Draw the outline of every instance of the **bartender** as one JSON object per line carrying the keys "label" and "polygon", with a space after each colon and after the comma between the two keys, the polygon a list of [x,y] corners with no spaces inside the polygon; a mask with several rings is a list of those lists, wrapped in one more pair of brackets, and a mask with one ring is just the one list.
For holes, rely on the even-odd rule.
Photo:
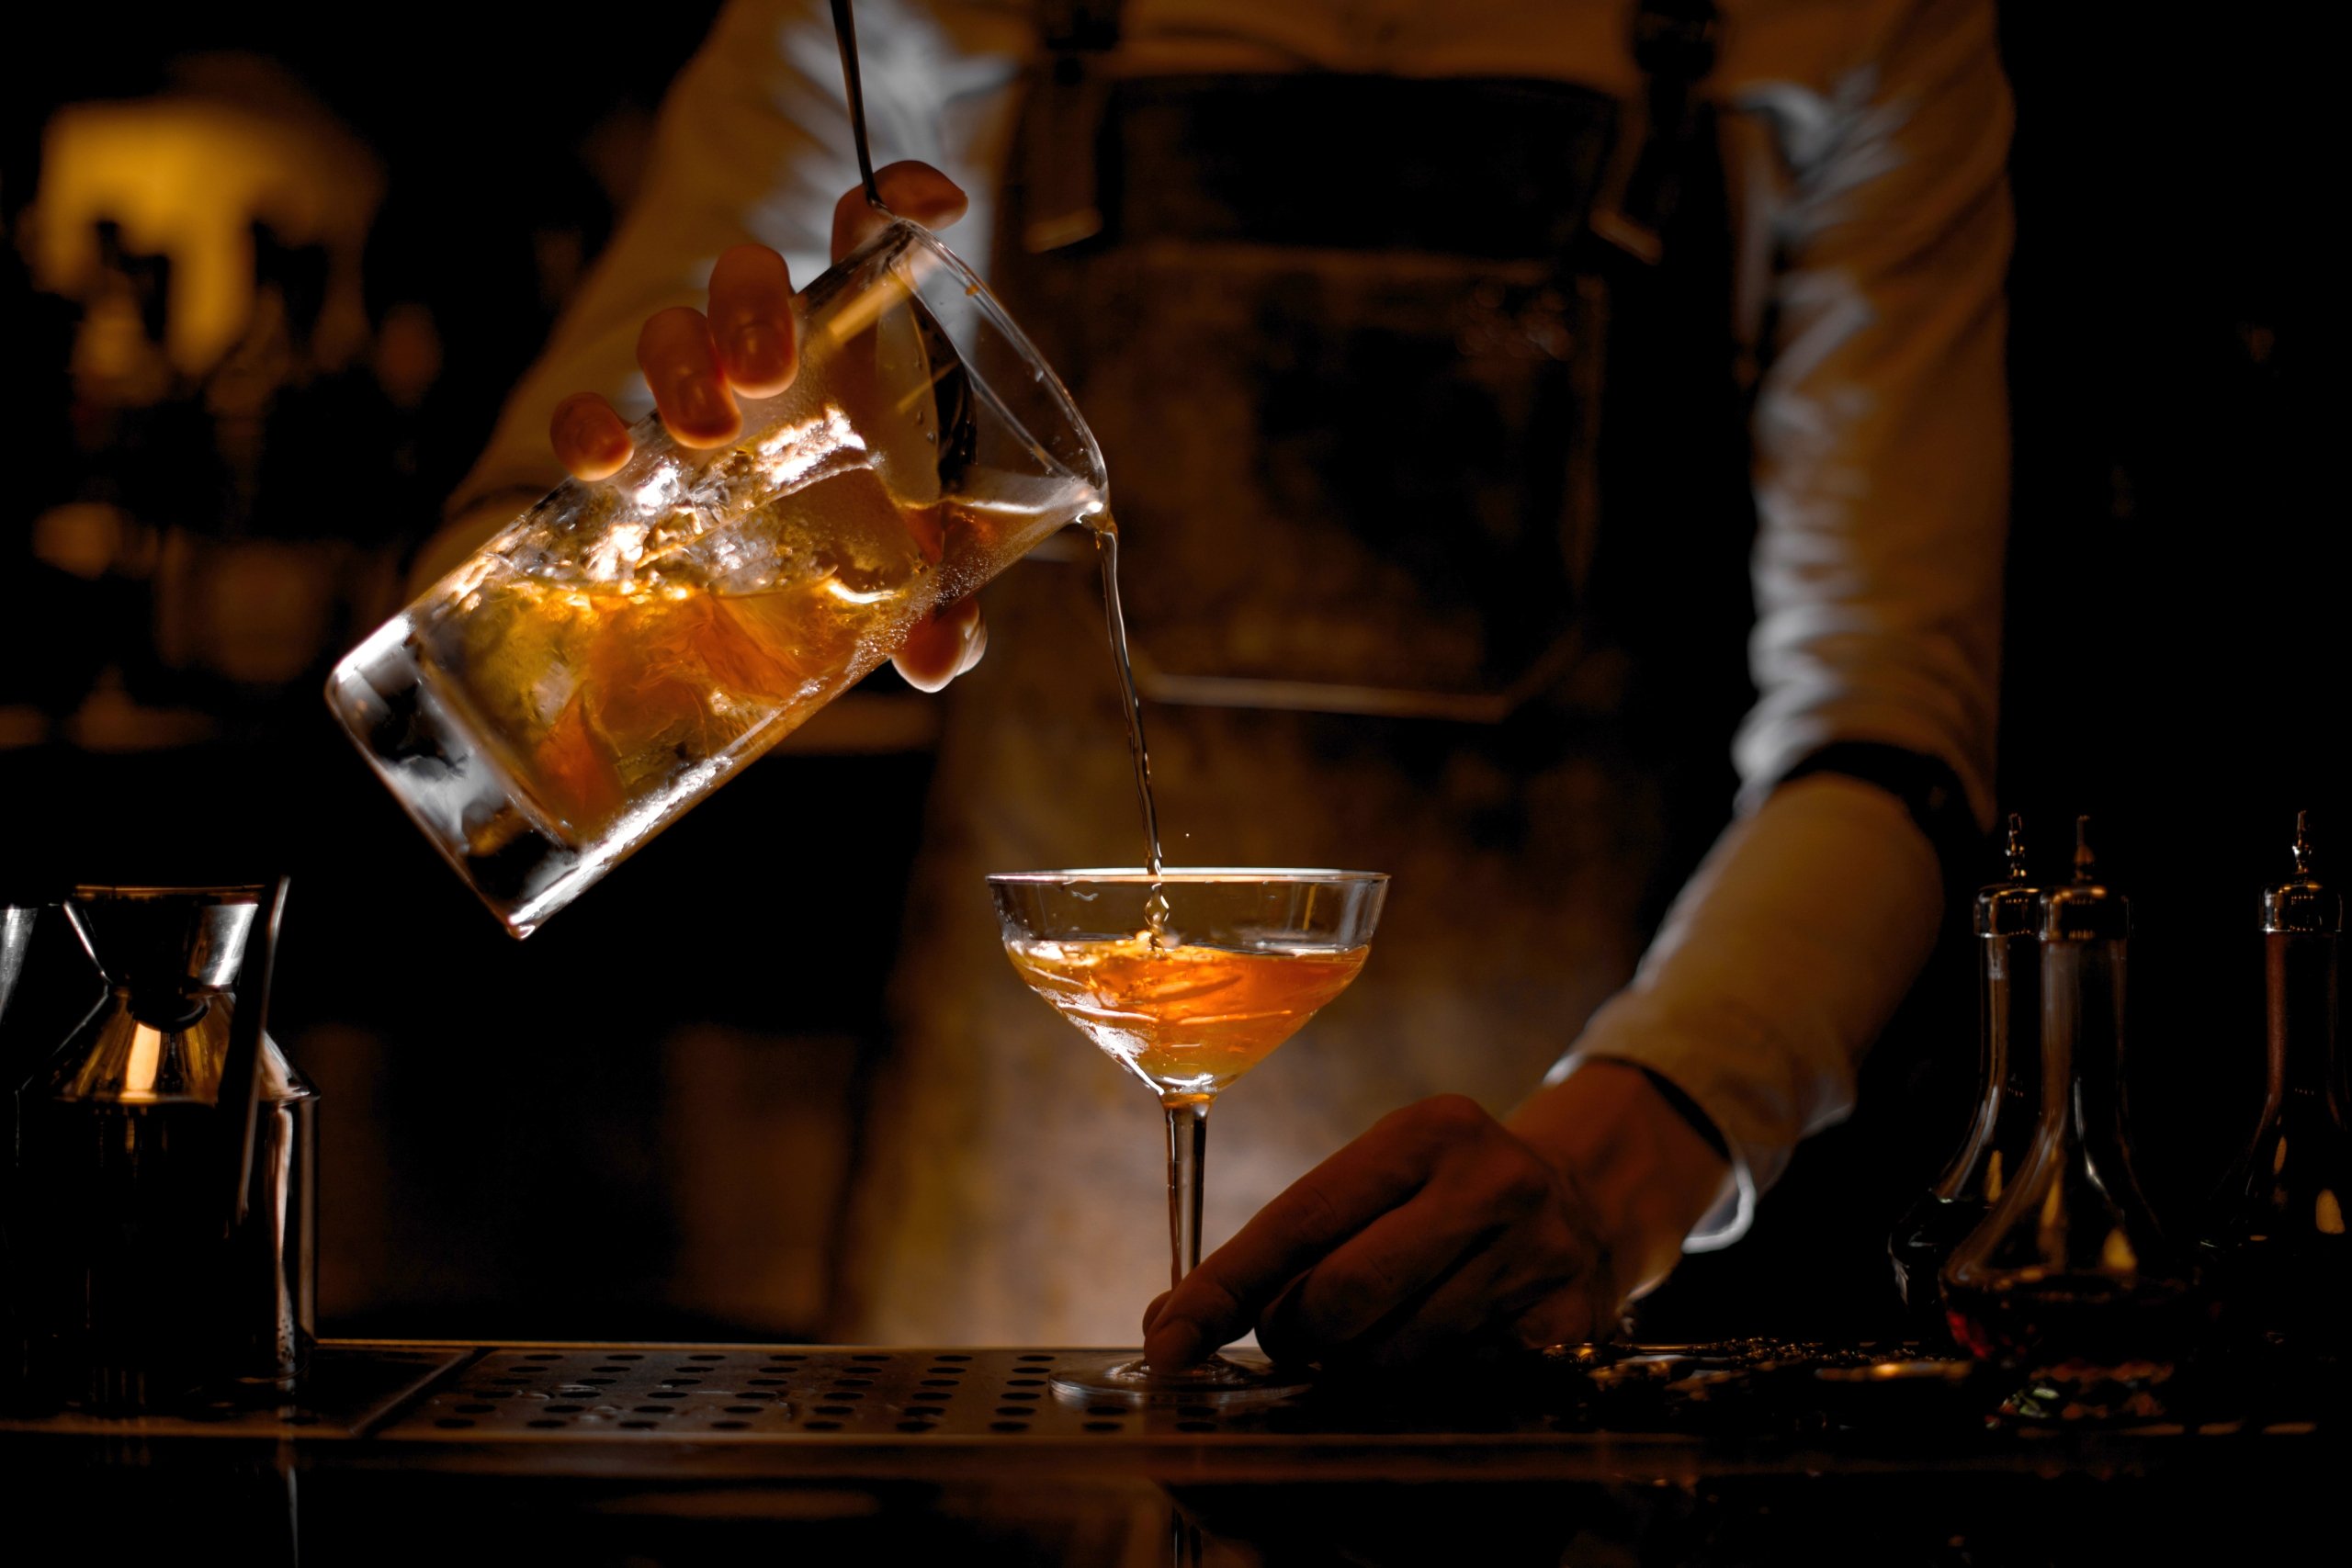
{"label": "bartender", "polygon": [[[1272,1349],[1329,1359],[1408,1360],[1444,1345],[1552,1345],[1602,1334],[1686,1252],[1735,1241],[1801,1138],[1849,1113],[1858,1065],[1931,950],[1951,852],[1989,823],[2007,468],[2001,291],[2012,232],[2004,169],[2011,113],[1988,0],[1304,0],[1289,5],[869,0],[859,9],[869,113],[893,210],[958,232],[1072,387],[1109,457],[1171,857],[1183,863],[1354,865],[1396,875],[1375,955],[1354,990],[1219,1107],[1205,1235],[1236,1234],[1144,1317],[1152,1360],[1176,1366],[1255,1327]],[[1125,743],[1086,565],[1031,560],[989,589],[993,651],[972,603],[945,607],[898,659],[918,686],[955,679],[895,995],[900,1037],[865,1137],[846,1337],[873,1341],[1120,1343],[1165,1252],[1145,1110],[1007,972],[980,878],[989,871],[1137,860]],[[609,475],[629,451],[624,418],[653,406],[683,443],[723,444],[740,428],[733,395],[778,391],[795,370],[791,288],[880,222],[856,192],[832,32],[820,0],[735,0],[668,98],[644,194],[506,412],[419,571],[445,569],[559,477]],[[1659,924],[1645,897],[1697,863]]]}

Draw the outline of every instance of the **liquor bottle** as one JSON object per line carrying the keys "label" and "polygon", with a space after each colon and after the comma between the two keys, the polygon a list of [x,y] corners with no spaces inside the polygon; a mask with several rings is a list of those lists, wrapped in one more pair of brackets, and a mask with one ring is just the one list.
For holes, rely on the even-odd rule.
{"label": "liquor bottle", "polygon": [[1978,890],[1972,922],[1977,948],[1980,1012],[1980,1087],[1965,1137],[1934,1182],[1900,1218],[1887,1243],[1894,1271],[1917,1337],[1932,1345],[1949,1338],[1939,1283],[1945,1263],[2017,1177],[2031,1145],[2041,1112],[2040,998],[2036,903],[2041,889],[2031,885],[2026,864],[2021,818],[2013,813],[2007,822],[2006,877]]}
{"label": "liquor bottle", "polygon": [[2233,1341],[2332,1359],[2346,1345],[2352,1298],[2352,1238],[2346,1237],[2344,1211],[2352,1179],[2352,1137],[2336,1066],[2339,951],[2344,912],[2343,897],[2313,873],[2309,813],[2298,815],[2292,874],[2265,890],[2262,898],[2267,1011],[2265,1096],[2256,1132],[2219,1190],[2203,1245],[2213,1269],[2223,1329]]}
{"label": "liquor bottle", "polygon": [[1976,1358],[2079,1382],[2159,1380],[2185,1348],[2193,1326],[2193,1269],[2163,1235],[2132,1171],[2123,1084],[2130,911],[2127,899],[2099,881],[2089,846],[2086,818],[2078,818],[2074,877],[2038,898],[2043,1087],[2037,1129],[2024,1165],[1980,1224],[1956,1249],[1942,1279],[1953,1337]]}

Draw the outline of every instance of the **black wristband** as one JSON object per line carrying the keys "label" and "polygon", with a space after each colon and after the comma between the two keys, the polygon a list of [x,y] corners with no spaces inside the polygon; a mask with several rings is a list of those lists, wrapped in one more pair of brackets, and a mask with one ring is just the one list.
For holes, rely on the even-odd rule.
{"label": "black wristband", "polygon": [[1711,1117],[1679,1087],[1649,1067],[1637,1063],[1629,1063],[1640,1071],[1651,1086],[1727,1165],[1731,1158],[1727,1141]]}

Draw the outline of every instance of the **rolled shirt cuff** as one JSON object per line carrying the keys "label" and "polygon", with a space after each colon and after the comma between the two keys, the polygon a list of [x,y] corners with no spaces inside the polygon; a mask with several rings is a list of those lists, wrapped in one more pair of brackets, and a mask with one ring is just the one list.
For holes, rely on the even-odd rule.
{"label": "rolled shirt cuff", "polygon": [[1899,1004],[1933,945],[1942,907],[1941,875],[1932,849],[1902,804],[1882,788],[1836,774],[1817,774],[1790,783],[1724,832],[1671,910],[1631,985],[1598,1011],[1550,1077],[1555,1082],[1591,1059],[1624,1060],[1671,1083],[1714,1124],[1732,1165],[1736,1190],[1685,1238],[1685,1251],[1719,1249],[1746,1233],[1759,1197],[1783,1173],[1800,1139],[1844,1118],[1851,1109],[1856,1066]]}
{"label": "rolled shirt cuff", "polygon": [[[1654,1050],[1624,1050],[1604,1047],[1589,1048],[1580,1043],[1548,1076],[1547,1082],[1558,1082],[1592,1061],[1614,1061],[1634,1066],[1674,1087],[1712,1122],[1724,1145],[1732,1178],[1732,1190],[1701,1218],[1682,1240],[1683,1252],[1703,1252],[1722,1249],[1741,1238],[1751,1225],[1761,1189],[1747,1143],[1744,1143],[1726,1127],[1726,1109],[1698,1092],[1709,1081],[1705,1071],[1679,1075],[1660,1063],[1663,1053]],[[1784,1151],[1770,1170],[1775,1177],[1787,1162]]]}

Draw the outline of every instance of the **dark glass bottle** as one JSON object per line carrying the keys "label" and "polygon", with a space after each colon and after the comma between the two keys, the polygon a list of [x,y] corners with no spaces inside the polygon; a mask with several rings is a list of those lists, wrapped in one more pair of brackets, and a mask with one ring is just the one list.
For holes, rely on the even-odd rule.
{"label": "dark glass bottle", "polygon": [[2313,873],[2308,813],[2298,817],[2292,875],[2265,890],[2262,901],[2267,1010],[2265,1098],[2256,1132],[2222,1185],[2204,1235],[2225,1331],[2233,1341],[2329,1359],[2340,1357],[2352,1326],[2352,1240],[2346,1233],[2345,1208],[2352,1180],[2352,1139],[2336,1065],[2339,951],[2344,912],[2343,897]]}
{"label": "dark glass bottle", "polygon": [[2163,1235],[2133,1175],[2128,1148],[2123,1077],[2130,913],[2127,899],[2098,881],[2088,846],[2086,819],[2079,819],[2074,878],[2039,898],[2043,1088],[2037,1130],[2022,1168],[1981,1224],[1957,1248],[1943,1275],[1949,1322],[1960,1343],[1979,1359],[2049,1375],[2061,1387],[2161,1380],[2193,1332],[2193,1269]]}
{"label": "dark glass bottle", "polygon": [[1933,1184],[1901,1217],[1889,1238],[1889,1255],[1916,1337],[1933,1344],[1949,1339],[1939,1277],[1950,1257],[2016,1178],[2031,1146],[2041,1110],[2040,997],[2036,901],[2040,890],[2029,882],[2020,818],[2008,817],[2006,879],[1979,889],[1972,919],[1978,956],[1980,1014],[1980,1089],[1965,1137]]}

